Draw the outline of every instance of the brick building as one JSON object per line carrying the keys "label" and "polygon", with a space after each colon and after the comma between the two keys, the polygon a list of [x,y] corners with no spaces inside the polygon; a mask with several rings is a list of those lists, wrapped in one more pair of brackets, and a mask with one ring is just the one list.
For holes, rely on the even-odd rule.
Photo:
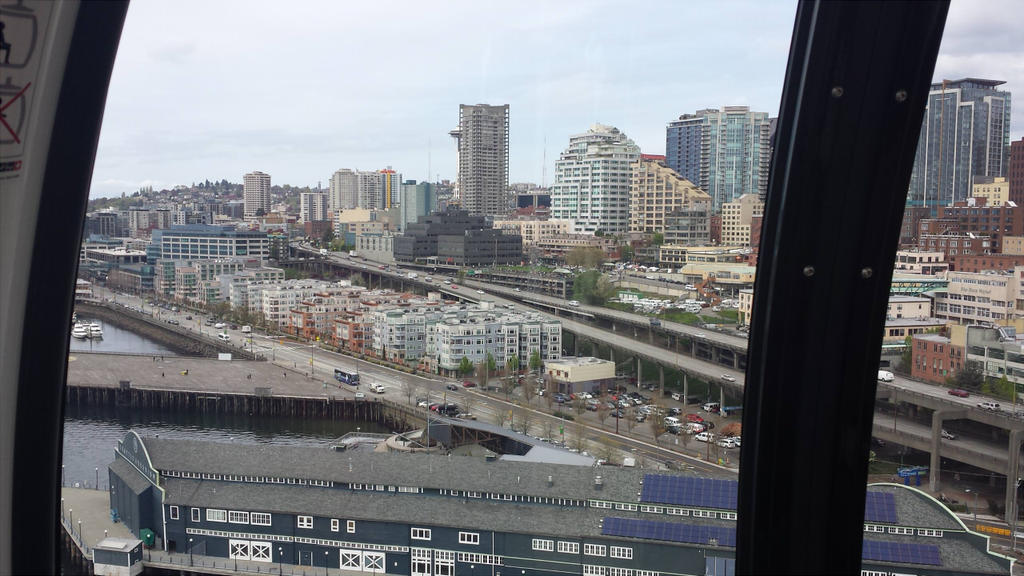
{"label": "brick building", "polygon": [[950,338],[939,334],[920,334],[912,336],[912,357],[911,374],[913,378],[943,385],[948,377],[955,377],[956,373],[961,369],[964,361],[964,348],[951,343]]}
{"label": "brick building", "polygon": [[986,270],[1009,271],[1018,266],[1024,266],[1024,255],[1018,254],[986,254],[984,255],[961,255],[953,258],[952,265],[956,271],[967,272],[980,272]]}
{"label": "brick building", "polygon": [[1008,178],[1010,185],[1010,200],[1020,206],[1024,206],[1024,136],[1020,140],[1011,142],[1010,146]]}

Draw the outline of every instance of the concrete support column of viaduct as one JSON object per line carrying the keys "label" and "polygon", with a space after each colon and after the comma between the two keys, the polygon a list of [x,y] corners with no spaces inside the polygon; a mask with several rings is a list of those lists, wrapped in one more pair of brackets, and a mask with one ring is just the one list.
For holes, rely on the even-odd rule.
{"label": "concrete support column of viaduct", "polygon": [[929,486],[931,491],[935,492],[939,490],[941,458],[941,432],[943,428],[943,422],[948,419],[966,418],[967,413],[967,409],[949,409],[947,410],[936,410],[933,414],[932,419],[930,460],[929,475]]}
{"label": "concrete support column of viaduct", "polygon": [[665,385],[665,373],[664,366],[659,364],[658,367],[659,382],[660,392],[664,395]]}
{"label": "concrete support column of viaduct", "polygon": [[1018,505],[1016,496],[1017,486],[1017,481],[1021,476],[1019,465],[1022,445],[1024,441],[1024,430],[1019,429],[1010,431],[1009,439],[1006,478],[1006,500],[1005,505],[1007,522],[1013,523],[1013,519],[1016,518]]}

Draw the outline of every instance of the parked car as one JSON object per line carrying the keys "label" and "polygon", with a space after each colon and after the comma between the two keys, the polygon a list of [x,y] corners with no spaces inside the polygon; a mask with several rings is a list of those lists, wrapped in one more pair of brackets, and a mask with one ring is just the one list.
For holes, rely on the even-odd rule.
{"label": "parked car", "polygon": [[457,390],[459,389],[457,385],[450,383],[446,385],[446,388],[449,390]]}
{"label": "parked car", "polygon": [[720,409],[720,404],[717,402],[708,402],[710,403],[705,403],[702,407],[703,410],[710,413],[718,413]]}
{"label": "parked car", "polygon": [[695,435],[694,437],[697,441],[704,442],[714,442],[714,434],[709,432],[702,432]]}
{"label": "parked car", "polygon": [[965,390],[957,388],[949,389],[947,394],[963,398],[966,398],[970,396],[969,392]]}
{"label": "parked car", "polygon": [[464,388],[470,388],[475,387],[478,385],[476,383],[468,380],[464,380],[462,384]]}
{"label": "parked car", "polygon": [[724,381],[731,382],[735,382],[736,380],[737,379],[733,376],[728,374],[722,374],[720,378]]}
{"label": "parked car", "polygon": [[226,327],[225,323],[219,322],[215,324],[214,323],[214,328],[218,329],[222,329]]}
{"label": "parked car", "polygon": [[678,415],[682,413],[681,409],[677,407],[673,407],[668,410],[669,415],[674,416]]}
{"label": "parked car", "polygon": [[685,417],[688,422],[693,422],[700,423],[705,422],[703,418],[697,414],[693,413],[688,413]]}
{"label": "parked car", "polygon": [[734,438],[726,437],[718,440],[717,445],[724,448],[735,448],[736,445],[733,439]]}

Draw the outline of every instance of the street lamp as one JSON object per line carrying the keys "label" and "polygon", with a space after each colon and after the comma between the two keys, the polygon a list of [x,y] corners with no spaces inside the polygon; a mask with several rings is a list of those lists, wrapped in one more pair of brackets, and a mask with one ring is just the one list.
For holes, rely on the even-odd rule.
{"label": "street lamp", "polygon": [[[977,510],[978,492],[973,490],[974,498],[973,516],[975,524],[977,521]],[[972,493],[972,490],[968,488],[964,491],[969,494]]]}
{"label": "street lamp", "polygon": [[68,524],[73,527],[73,509],[69,507],[68,512]]}
{"label": "street lamp", "polygon": [[329,575],[328,574],[328,559],[329,553],[330,552],[326,551],[324,552],[325,556],[325,576]]}
{"label": "street lamp", "polygon": [[1024,478],[1018,477],[1015,486],[1015,491],[1013,499],[1012,537],[1012,548],[1015,553],[1016,551],[1016,525],[1019,514],[1018,505],[1018,496],[1020,487],[1024,482]]}
{"label": "street lamp", "polygon": [[193,538],[189,537],[191,538],[188,539],[189,545],[190,566],[194,565],[193,564]]}
{"label": "street lamp", "polygon": [[283,569],[282,565],[283,561],[283,547],[279,547],[278,549],[279,555],[279,574],[283,574]]}
{"label": "street lamp", "polygon": [[95,482],[96,480],[95,489],[98,490],[99,490],[98,476],[98,467],[96,467],[95,470]]}

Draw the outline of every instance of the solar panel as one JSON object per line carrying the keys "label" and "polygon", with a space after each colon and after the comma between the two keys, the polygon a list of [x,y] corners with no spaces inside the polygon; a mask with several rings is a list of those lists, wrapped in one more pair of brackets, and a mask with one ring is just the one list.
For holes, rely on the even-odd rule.
{"label": "solar panel", "polygon": [[654,503],[731,510],[735,510],[737,506],[738,482],[734,480],[713,479],[647,474],[644,478],[641,493],[641,501]]}
{"label": "solar panel", "polygon": [[912,543],[864,540],[862,548],[862,559],[897,563],[942,566],[941,558],[938,546]]}
{"label": "solar panel", "polygon": [[720,546],[735,547],[736,543],[735,529],[727,527],[698,525],[670,522],[661,522],[646,520],[605,517],[602,526],[602,535],[698,544],[713,544]]}
{"label": "solar panel", "polygon": [[865,521],[870,522],[875,522],[897,524],[898,520],[894,494],[885,492],[870,491],[866,493],[865,508]]}

